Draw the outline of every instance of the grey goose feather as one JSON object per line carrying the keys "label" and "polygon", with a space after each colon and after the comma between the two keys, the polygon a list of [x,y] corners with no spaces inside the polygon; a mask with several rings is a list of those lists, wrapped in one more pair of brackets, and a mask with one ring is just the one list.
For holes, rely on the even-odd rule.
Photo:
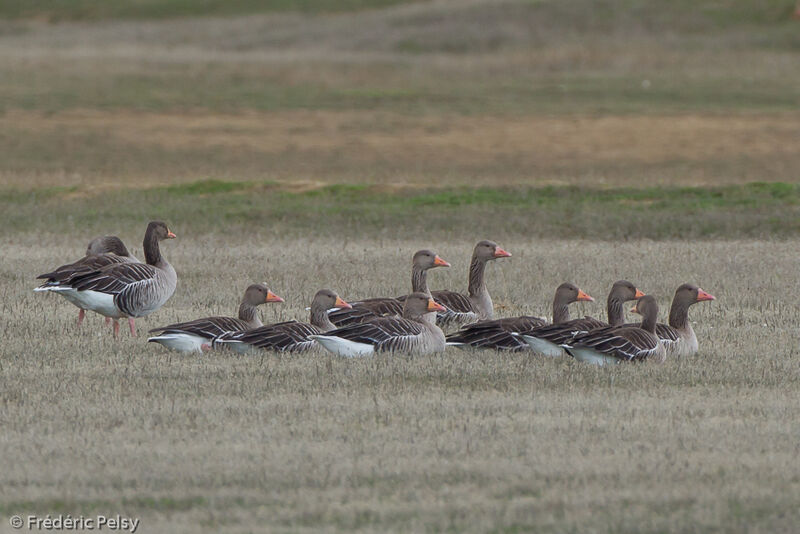
{"label": "grey goose feather", "polygon": [[151,329],[150,333],[159,333],[151,337],[147,341],[158,343],[172,350],[183,352],[199,352],[212,349],[215,340],[227,333],[250,330],[264,325],[259,317],[257,307],[265,303],[274,302],[284,302],[284,300],[270,291],[265,284],[252,284],[245,290],[239,307],[238,318],[219,316],[207,317],[194,320]]}
{"label": "grey goose feather", "polygon": [[[351,301],[351,308],[333,311],[329,315],[331,322],[338,327],[359,323],[379,317],[402,317],[403,303],[406,296],[396,298],[388,297],[373,298]],[[450,267],[449,263],[444,260],[431,250],[424,249],[418,251],[413,255],[411,272],[412,292],[421,292],[430,296],[431,292],[428,288],[427,275],[428,270],[438,267]]]}
{"label": "grey goose feather", "polygon": [[642,323],[637,326],[622,326],[602,328],[579,335],[564,346],[565,351],[579,361],[601,365],[612,363],[647,360],[652,359],[658,362],[663,362],[666,357],[666,350],[655,332],[658,309],[658,305],[653,297],[648,294],[639,299],[632,311],[642,314],[643,318]]}
{"label": "grey goose feather", "polygon": [[[695,285],[686,283],[678,287],[674,295],[670,308],[668,324],[657,323],[655,327],[655,333],[664,345],[668,355],[679,357],[693,355],[698,351],[699,347],[696,335],[688,319],[688,311],[689,307],[699,302],[715,300],[714,296]],[[625,326],[633,326],[631,323]]]}
{"label": "grey goose feather", "polygon": [[[92,239],[89,243],[84,257],[72,263],[63,265],[50,272],[41,274],[36,278],[46,280],[43,284],[35,289],[35,291],[51,291],[47,288],[63,285],[69,285],[71,280],[80,275],[87,274],[109,265],[121,263],[138,262],[139,260],[129,253],[127,248],[118,236],[102,236]],[[82,324],[85,317],[86,308],[82,307],[80,300],[67,292],[59,292],[65,299],[79,308],[78,327]]]}
{"label": "grey goose feather", "polygon": [[[465,346],[470,346],[474,348],[489,348],[499,350],[517,351],[530,349],[528,343],[517,334],[547,325],[546,321],[538,317],[522,316],[475,322],[464,327],[459,331],[447,336],[448,345]],[[579,301],[593,301],[594,299],[573,284],[564,282],[556,289],[553,301],[553,324],[561,324],[569,321],[569,313],[568,304]]]}
{"label": "grey goose feather", "polygon": [[561,346],[567,343],[576,336],[600,328],[611,326],[619,326],[624,324],[624,311],[623,306],[625,302],[639,298],[645,294],[627,280],[619,280],[613,284],[607,299],[607,322],[587,316],[582,318],[537,327],[519,334],[529,345],[534,351],[542,355],[557,357],[565,354]]}
{"label": "grey goose feather", "polygon": [[386,317],[337,329],[324,334],[309,336],[329,351],[342,356],[363,356],[372,355],[378,352],[399,352],[424,354],[445,351],[445,336],[439,327],[425,317],[428,313],[444,310],[442,306],[423,293],[413,293],[405,299],[402,318]]}
{"label": "grey goose feather", "polygon": [[478,242],[474,248],[469,268],[468,285],[468,295],[446,290],[433,291],[431,294],[435,301],[446,307],[445,311],[439,313],[437,317],[437,323],[444,328],[462,325],[493,318],[493,304],[485,283],[485,269],[488,262],[499,258],[512,256],[493,241],[486,240]]}
{"label": "grey goose feather", "polygon": [[258,327],[250,330],[234,332],[229,332],[219,337],[216,342],[227,346],[238,352],[246,352],[252,348],[256,348],[281,352],[301,352],[316,346],[316,342],[310,336],[321,334],[336,329],[335,325],[328,319],[328,310],[333,308],[340,309],[348,309],[350,305],[339,297],[333,290],[323,289],[316,293],[311,305],[310,323],[305,323],[292,320]]}
{"label": "grey goose feather", "polygon": [[118,318],[128,317],[132,335],[135,335],[134,318],[147,315],[160,308],[173,295],[177,282],[176,270],[160,255],[159,241],[176,237],[163,222],[151,221],[146,230],[143,245],[146,263],[116,263],[97,268],[79,272],[67,278],[69,282],[59,282],[42,289],[67,294],[79,301],[82,308],[91,310],[114,319],[114,335],[118,336],[119,328]]}

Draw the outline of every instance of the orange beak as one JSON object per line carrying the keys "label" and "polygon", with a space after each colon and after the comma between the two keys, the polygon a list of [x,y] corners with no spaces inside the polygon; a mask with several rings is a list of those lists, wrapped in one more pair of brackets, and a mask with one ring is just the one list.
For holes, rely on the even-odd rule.
{"label": "orange beak", "polygon": [[636,290],[635,297],[633,298],[638,299],[642,297],[645,296],[645,293],[644,293],[640,290],[637,288]]}
{"label": "orange beak", "polygon": [[579,290],[577,298],[578,301],[587,301],[592,302],[594,301],[593,297],[592,297],[581,290]]}
{"label": "orange beak", "polygon": [[715,300],[714,296],[698,288],[698,293],[697,300],[698,302]]}
{"label": "orange beak", "polygon": [[433,299],[429,299],[428,304],[427,310],[430,311],[446,311],[446,308],[440,304],[436,303]]}
{"label": "orange beak", "polygon": [[337,296],[334,306],[334,307],[342,309],[349,309],[353,307],[345,301],[339,297]]}
{"label": "orange beak", "polygon": [[434,266],[450,267],[450,264],[446,261],[441,258],[437,255],[434,260]]}
{"label": "orange beak", "polygon": [[634,305],[630,310],[630,312],[636,313],[638,314],[639,312],[636,305]]}
{"label": "orange beak", "polygon": [[507,257],[511,257],[511,253],[510,253],[499,247],[497,247],[495,251],[494,256],[496,258]]}
{"label": "orange beak", "polygon": [[173,239],[177,237],[172,231],[168,230],[167,238],[169,239]]}
{"label": "orange beak", "polygon": [[265,302],[285,302],[284,299],[276,295],[270,291],[268,289],[268,291]]}

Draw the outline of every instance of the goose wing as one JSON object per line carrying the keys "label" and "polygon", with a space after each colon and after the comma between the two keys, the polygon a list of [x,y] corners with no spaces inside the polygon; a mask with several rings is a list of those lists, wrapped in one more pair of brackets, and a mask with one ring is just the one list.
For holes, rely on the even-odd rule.
{"label": "goose wing", "polygon": [[[666,347],[678,342],[681,340],[680,332],[676,329],[665,323],[656,323],[656,335],[665,346]],[[638,327],[641,323],[627,323],[623,326],[630,327]]]}
{"label": "goose wing", "polygon": [[80,291],[89,290],[115,295],[121,293],[132,286],[139,285],[153,281],[157,277],[158,269],[152,265],[141,263],[122,263],[107,266],[76,277],[71,284],[73,288]]}
{"label": "goose wing", "polygon": [[561,323],[547,325],[536,327],[526,332],[522,332],[523,334],[546,340],[554,344],[559,345],[570,342],[575,337],[599,328],[608,327],[607,323],[588,316],[572,320]]}
{"label": "goose wing", "polygon": [[616,357],[620,359],[631,361],[636,360],[644,360],[658,351],[660,344],[658,337],[638,327],[623,326],[602,328],[593,332],[589,332],[575,338],[567,348],[567,353],[571,347],[583,347],[590,348],[600,353]]}
{"label": "goose wing", "polygon": [[370,344],[380,351],[398,351],[407,352],[413,350],[415,344],[423,329],[420,323],[399,318],[387,317],[349,326],[328,332],[324,335],[340,337],[358,343]]}
{"label": "goose wing", "polygon": [[342,327],[367,321],[381,317],[400,317],[402,314],[403,303],[396,298],[376,298],[366,299],[350,303],[353,308],[347,309],[338,309],[328,314],[329,318],[332,323],[338,327]]}
{"label": "goose wing", "polygon": [[70,285],[71,280],[79,276],[90,274],[107,266],[124,263],[128,263],[130,260],[112,253],[106,253],[92,256],[87,256],[73,263],[63,265],[51,272],[40,274],[36,279],[45,279],[47,284],[57,284]]}
{"label": "goose wing", "polygon": [[471,300],[463,294],[448,290],[432,291],[431,294],[436,302],[446,307],[450,311],[456,313],[474,313],[475,311]]}
{"label": "goose wing", "polygon": [[151,333],[157,332],[168,333],[184,333],[191,334],[210,339],[214,339],[228,332],[240,331],[247,328],[247,324],[243,321],[230,317],[207,317],[186,322],[178,323],[156,328],[150,330]]}
{"label": "goose wing", "polygon": [[242,342],[259,348],[287,352],[306,350],[314,346],[315,342],[308,337],[312,335],[317,335],[322,333],[320,329],[313,325],[292,320],[263,326],[255,329],[228,334],[225,338]]}
{"label": "goose wing", "polygon": [[447,336],[447,343],[467,345],[477,348],[492,348],[500,350],[525,350],[530,346],[521,338],[511,334],[522,332],[526,332],[546,324],[542,318],[527,316],[519,317],[507,318],[477,322],[469,325],[457,332]]}

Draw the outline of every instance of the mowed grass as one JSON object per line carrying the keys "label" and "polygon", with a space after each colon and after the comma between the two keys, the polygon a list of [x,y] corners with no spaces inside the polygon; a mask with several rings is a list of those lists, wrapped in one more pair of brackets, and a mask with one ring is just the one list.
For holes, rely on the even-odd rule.
{"label": "mowed grass", "polygon": [[[451,350],[433,357],[388,356],[352,361],[317,352],[290,357],[266,353],[242,358],[223,353],[183,357],[126,335],[114,342],[100,317],[90,315],[82,332],[75,328],[76,309],[57,297],[32,293],[35,274],[79,254],[91,234],[57,233],[42,226],[34,247],[29,239],[6,240],[0,287],[2,294],[0,400],[4,407],[0,513],[130,514],[141,518],[143,531],[206,532],[286,531],[633,532],[791,532],[799,520],[795,497],[800,489],[797,449],[800,374],[796,363],[798,342],[795,265],[796,241],[653,241],[603,242],[478,235],[471,240],[443,238],[387,239],[343,235],[338,239],[310,235],[288,239],[259,226],[249,234],[219,226],[217,233],[200,233],[178,220],[167,219],[179,238],[164,245],[164,253],[180,273],[179,290],[163,309],[139,323],[140,332],[162,323],[233,312],[243,288],[262,279],[288,303],[263,308],[265,322],[305,317],[304,308],[318,287],[333,287],[347,299],[407,292],[409,256],[419,247],[431,247],[454,265],[431,273],[432,287],[464,290],[470,249],[477,238],[494,238],[515,255],[488,268],[488,281],[499,315],[549,314],[553,288],[564,280],[574,281],[599,301],[574,307],[573,314],[602,315],[604,297],[612,281],[624,276],[658,298],[663,319],[674,288],[685,280],[698,283],[719,299],[693,307],[690,314],[702,346],[698,356],[682,360],[600,369],[523,354],[473,353]],[[137,249],[137,227],[111,228]]]}

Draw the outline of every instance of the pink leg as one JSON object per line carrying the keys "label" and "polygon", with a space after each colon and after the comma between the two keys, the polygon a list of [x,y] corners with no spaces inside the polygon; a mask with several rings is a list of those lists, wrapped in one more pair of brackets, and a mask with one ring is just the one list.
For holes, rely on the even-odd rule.
{"label": "pink leg", "polygon": [[114,336],[115,340],[119,338],[119,333],[120,327],[118,319],[114,319],[113,324]]}
{"label": "pink leg", "polygon": [[133,318],[128,318],[128,321],[131,334],[132,337],[136,337],[135,323],[135,319]]}
{"label": "pink leg", "polygon": [[105,324],[108,325],[110,324],[111,320],[111,318],[109,317],[105,317]]}
{"label": "pink leg", "polygon": [[77,326],[80,327],[85,317],[85,310],[81,309],[80,309],[78,317]]}

